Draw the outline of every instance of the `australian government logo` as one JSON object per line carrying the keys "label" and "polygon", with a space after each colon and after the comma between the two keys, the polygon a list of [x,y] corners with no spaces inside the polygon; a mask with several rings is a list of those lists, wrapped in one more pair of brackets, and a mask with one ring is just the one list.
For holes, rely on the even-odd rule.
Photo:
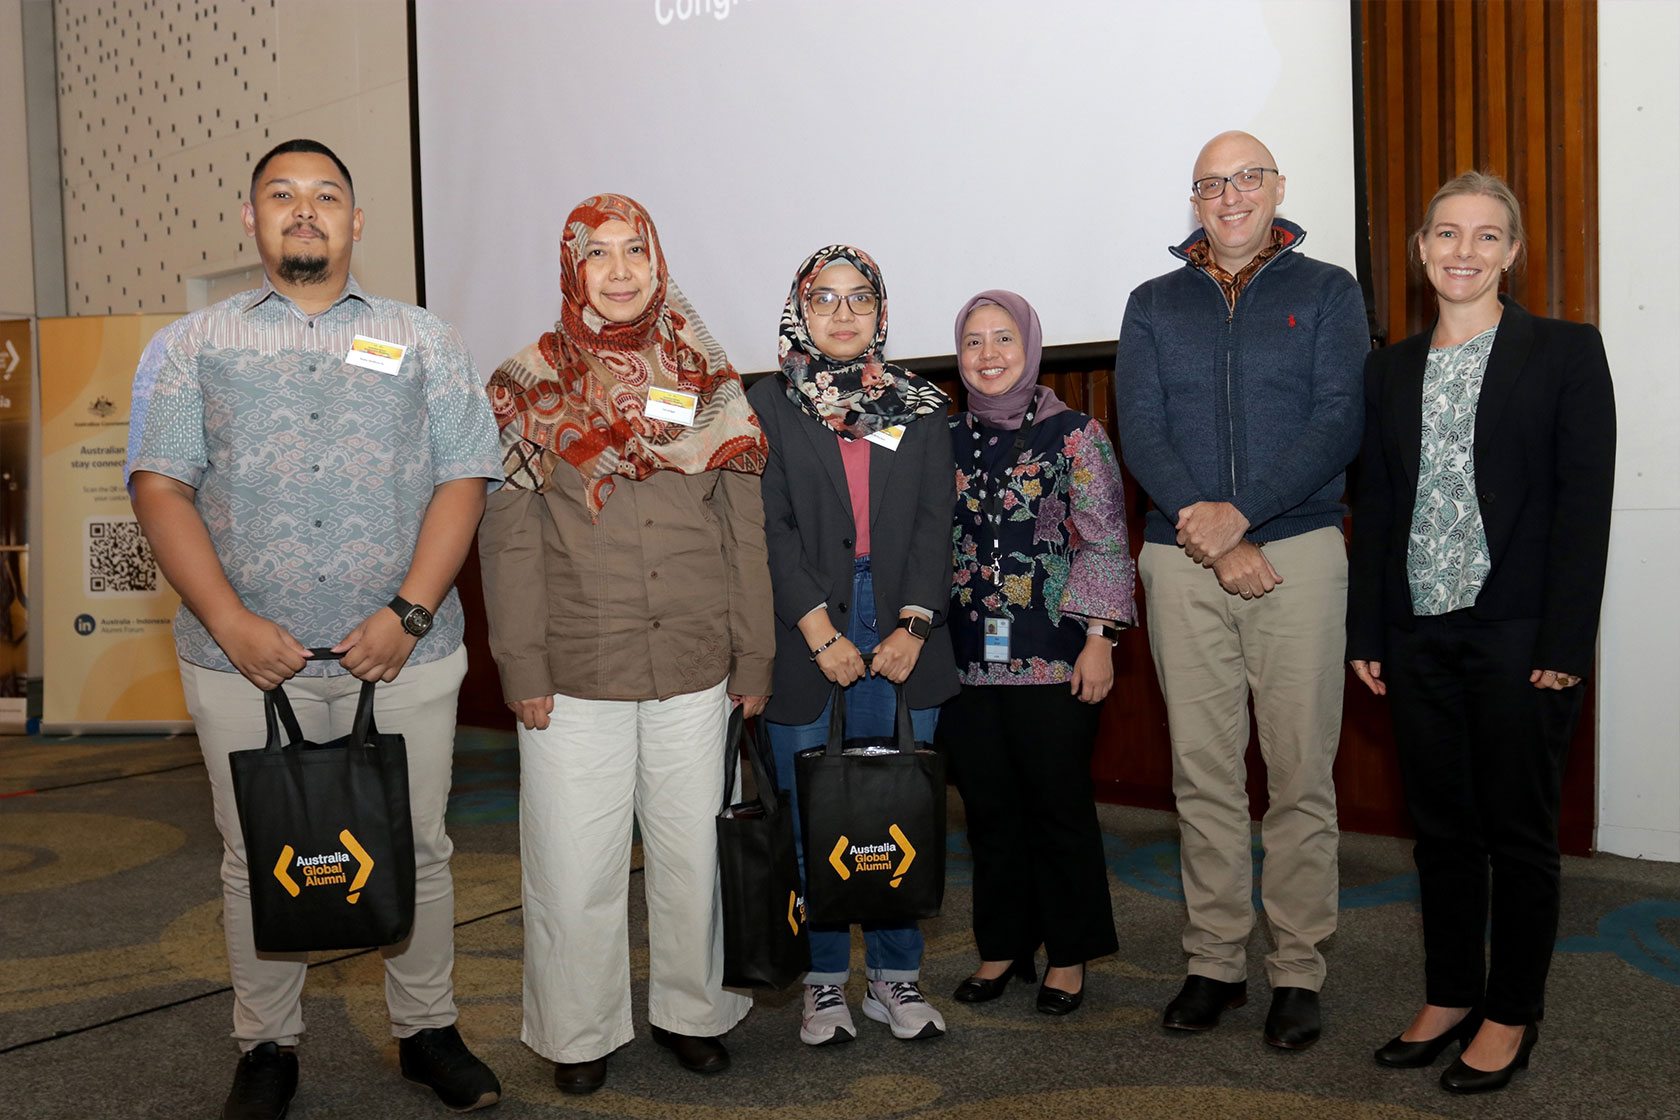
{"label": "australian government logo", "polygon": [[897,888],[916,857],[916,851],[896,822],[888,827],[890,841],[870,844],[854,844],[847,836],[841,835],[827,860],[843,880],[848,880],[855,873],[887,873],[891,875],[890,886]]}
{"label": "australian government logo", "polygon": [[[296,899],[304,889],[348,885],[347,902],[353,905],[357,902],[374,866],[374,861],[347,828],[339,833],[338,839],[348,851],[335,851],[305,856],[299,856],[291,845],[284,845],[273,870],[274,876],[287,893]],[[355,865],[353,879],[349,869],[353,860]]]}

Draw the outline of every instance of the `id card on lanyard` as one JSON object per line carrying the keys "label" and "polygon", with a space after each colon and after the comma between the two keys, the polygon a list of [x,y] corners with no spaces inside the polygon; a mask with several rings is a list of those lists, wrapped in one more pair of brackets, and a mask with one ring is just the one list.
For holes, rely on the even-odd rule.
{"label": "id card on lanyard", "polygon": [[[1001,592],[1003,586],[1001,534],[1004,495],[1011,469],[1018,461],[1029,440],[1034,420],[1033,410],[1029,409],[1014,438],[1012,447],[997,477],[990,476],[982,468],[981,434],[970,417],[970,427],[974,437],[973,458],[976,476],[985,479],[985,487],[980,496],[981,511],[992,531],[991,568],[993,585]],[[983,660],[988,663],[1007,663],[1012,659],[1010,654],[1012,622],[1010,618],[988,614],[983,620],[982,649]]]}

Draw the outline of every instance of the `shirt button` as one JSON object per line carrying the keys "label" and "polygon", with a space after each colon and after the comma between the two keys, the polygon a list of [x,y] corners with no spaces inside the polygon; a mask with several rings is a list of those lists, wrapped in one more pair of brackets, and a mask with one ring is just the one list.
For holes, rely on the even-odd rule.
{"label": "shirt button", "polygon": [[318,464],[316,465],[312,465],[311,470],[313,472],[318,472],[320,468]]}
{"label": "shirt button", "polygon": [[313,523],[314,527],[322,527],[322,520],[315,520]]}
{"label": "shirt button", "polygon": [[660,629],[661,625],[659,621],[656,620],[652,622],[652,629]]}
{"label": "shirt button", "polygon": [[314,420],[319,418],[319,412],[310,412],[310,419]]}
{"label": "shirt button", "polygon": [[650,527],[654,524],[652,519],[648,519],[644,521],[644,526]]}
{"label": "shirt button", "polygon": [[851,538],[843,538],[842,543],[843,547],[848,548],[852,548],[854,545],[854,540]]}
{"label": "shirt button", "polygon": [[657,571],[652,571],[654,572],[650,572],[650,579],[657,579],[658,575]]}
{"label": "shirt button", "polygon": [[838,608],[841,613],[846,613],[848,609],[848,605],[844,603],[840,603]]}
{"label": "shirt button", "polygon": [[323,576],[318,576],[318,582],[322,583],[326,582],[327,577]]}

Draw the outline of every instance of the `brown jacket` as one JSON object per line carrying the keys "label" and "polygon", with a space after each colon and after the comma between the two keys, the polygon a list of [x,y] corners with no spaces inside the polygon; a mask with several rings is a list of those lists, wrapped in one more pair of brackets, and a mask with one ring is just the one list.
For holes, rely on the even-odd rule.
{"label": "brown jacket", "polygon": [[660,699],[707,689],[728,677],[731,694],[768,695],[775,639],[759,477],[721,470],[692,475],[660,470],[642,482],[620,477],[596,524],[589,519],[581,475],[562,462],[543,493],[504,487],[490,495],[478,536],[491,644],[507,702],[560,694],[581,699],[626,701]]}

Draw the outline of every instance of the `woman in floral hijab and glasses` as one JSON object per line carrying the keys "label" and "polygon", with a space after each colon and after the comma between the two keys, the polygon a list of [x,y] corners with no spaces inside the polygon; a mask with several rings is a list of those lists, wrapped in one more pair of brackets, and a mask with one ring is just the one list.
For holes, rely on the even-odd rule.
{"label": "woman in floral hijab and glasses", "polygon": [[[931,383],[884,361],[888,302],[875,261],[861,250],[836,244],[817,251],[798,269],[780,326],[781,372],[757,383],[749,395],[771,445],[762,490],[778,631],[773,692],[766,713],[781,786],[794,790],[794,754],[826,742],[832,686],[845,688],[849,736],[890,736],[896,710],[895,683],[905,688],[917,742],[931,742],[940,704],[958,690],[951,645],[944,623],[951,587],[950,513],[954,499],[954,466],[944,419],[949,399]],[[946,1025],[917,987],[923,944],[919,927],[911,924],[864,928],[868,990],[861,1009],[902,1039],[939,1037]],[[812,969],[807,975],[800,1038],[810,1046],[849,1041],[857,1033],[843,995],[850,962],[850,930],[843,928],[810,929]]]}
{"label": "woman in floral hijab and glasses", "polygon": [[601,195],[573,209],[562,236],[562,316],[555,329],[501,365],[487,387],[501,429],[506,485],[489,499],[479,535],[490,638],[508,705],[519,719],[525,946],[524,1042],[557,1064],[554,1080],[563,1093],[590,1093],[604,1082],[606,1056],[633,1038],[626,906],[633,817],[639,823],[644,856],[650,944],[648,1011],[653,1037],[690,1070],[715,1074],[730,1062],[720,1039],[751,1007],[744,995],[723,992],[715,825],[727,719],[733,702],[756,715],[769,692],[773,638],[759,481],[767,448],[734,369],[670,278],[652,222],[640,205],[620,195]]}

